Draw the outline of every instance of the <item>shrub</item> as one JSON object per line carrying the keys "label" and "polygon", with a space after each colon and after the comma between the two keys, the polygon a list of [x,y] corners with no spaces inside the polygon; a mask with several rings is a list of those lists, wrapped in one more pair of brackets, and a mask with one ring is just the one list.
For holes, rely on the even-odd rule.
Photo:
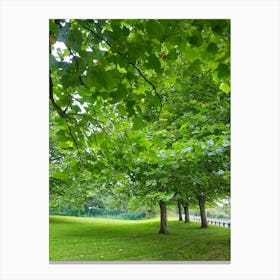
{"label": "shrub", "polygon": [[131,220],[135,220],[144,219],[145,217],[145,213],[143,212],[127,212],[120,210],[113,210],[97,208],[95,207],[87,208],[75,206],[63,205],[65,206],[53,206],[49,208],[49,214],[52,215],[74,216],[82,217],[83,216],[104,217],[120,219]]}

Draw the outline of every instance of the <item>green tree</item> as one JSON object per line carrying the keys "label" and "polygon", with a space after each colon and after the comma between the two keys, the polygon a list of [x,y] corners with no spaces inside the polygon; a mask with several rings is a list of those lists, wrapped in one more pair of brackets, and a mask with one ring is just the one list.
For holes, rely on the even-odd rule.
{"label": "green tree", "polygon": [[[174,197],[175,193],[180,193],[186,204],[189,198],[206,201],[229,194],[229,173],[230,59],[230,22],[226,20],[50,20],[50,69],[49,73],[50,125],[50,182],[51,200],[58,200],[58,196],[77,201],[86,197],[91,193],[107,192],[118,200],[128,200],[132,197],[140,197],[159,204],[161,216],[160,233],[168,233],[166,206]],[[54,160],[57,154],[62,155],[58,161]]]}

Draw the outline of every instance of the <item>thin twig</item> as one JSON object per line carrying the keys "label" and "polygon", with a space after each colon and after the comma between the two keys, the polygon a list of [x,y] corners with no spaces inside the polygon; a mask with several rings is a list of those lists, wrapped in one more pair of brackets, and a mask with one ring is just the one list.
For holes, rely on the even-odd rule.
{"label": "thin twig", "polygon": [[100,36],[92,29],[83,24],[80,24],[81,26],[85,28],[85,29],[89,31],[97,38],[101,41],[106,43],[109,47],[112,47],[112,45],[105,39]]}
{"label": "thin twig", "polygon": [[83,167],[83,163],[80,152],[78,144],[76,140],[76,139],[73,134],[70,126],[66,120],[65,120],[68,130],[69,134],[72,139],[78,154],[79,159],[81,164],[81,167]]}
{"label": "thin twig", "polygon": [[53,92],[53,84],[51,76],[51,71],[49,71],[49,97],[51,101],[52,105],[53,105],[57,112],[61,117],[65,119],[66,118],[68,118],[68,116],[55,101],[54,99]]}
{"label": "thin twig", "polygon": [[158,121],[162,110],[162,102],[161,97],[158,93],[155,86],[154,85],[151,81],[147,79],[140,69],[134,64],[130,62],[129,63],[130,65],[134,67],[144,80],[149,84],[150,84],[155,93],[155,94],[158,98],[160,103],[160,108],[158,118]]}

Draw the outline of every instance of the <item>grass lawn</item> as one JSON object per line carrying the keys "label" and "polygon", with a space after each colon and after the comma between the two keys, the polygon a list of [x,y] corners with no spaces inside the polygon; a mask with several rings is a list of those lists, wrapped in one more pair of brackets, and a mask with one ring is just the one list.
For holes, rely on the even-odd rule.
{"label": "grass lawn", "polygon": [[210,226],[206,229],[200,229],[200,224],[193,222],[187,224],[178,221],[174,218],[169,218],[169,234],[166,235],[158,234],[159,226],[159,219],[154,219],[135,221],[97,218],[50,216],[50,260],[55,261],[168,261],[230,261],[230,229],[216,226]]}

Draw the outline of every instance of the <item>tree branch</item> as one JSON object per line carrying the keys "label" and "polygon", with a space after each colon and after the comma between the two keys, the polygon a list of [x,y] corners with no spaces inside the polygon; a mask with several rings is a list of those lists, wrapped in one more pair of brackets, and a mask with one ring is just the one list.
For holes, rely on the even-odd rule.
{"label": "tree branch", "polygon": [[[134,63],[130,62],[127,63],[132,66],[140,75],[152,88],[155,93],[155,94],[159,100],[160,104],[160,107],[158,115],[158,122],[159,120],[162,109],[162,100],[160,95],[157,91],[155,85],[149,80],[146,77],[143,73]],[[101,41],[106,43],[111,49],[112,47],[112,45],[105,39],[98,35],[95,31],[83,24],[80,25],[85,28],[85,29],[89,31],[97,38]],[[117,50],[117,54],[118,54],[122,57],[124,57],[122,53],[118,51]]]}
{"label": "tree branch", "polygon": [[159,100],[160,104],[160,108],[158,116],[158,121],[162,110],[162,102],[161,97],[158,93],[155,86],[154,85],[151,81],[147,79],[140,69],[134,64],[131,62],[129,62],[130,65],[134,67],[144,80],[149,84],[150,84],[155,93],[155,94]]}
{"label": "tree branch", "polygon": [[53,94],[53,85],[51,77],[51,71],[49,71],[49,96],[52,104],[59,115],[65,120],[68,130],[69,134],[72,139],[76,149],[77,150],[79,159],[80,159],[81,167],[83,167],[83,164],[79,148],[78,144],[73,134],[70,126],[67,120],[71,117],[66,113],[66,110],[63,111],[59,105],[55,102]]}
{"label": "tree branch", "polygon": [[65,120],[68,130],[68,132],[73,141],[74,144],[78,154],[79,160],[81,164],[81,168],[83,167],[83,163],[81,155],[78,144],[76,140],[76,139],[73,134],[70,126],[66,120]]}
{"label": "tree branch", "polygon": [[85,28],[85,29],[89,31],[97,38],[101,41],[106,43],[109,47],[112,47],[112,45],[105,39],[100,36],[92,29],[83,24],[80,24],[81,26]]}
{"label": "tree branch", "polygon": [[49,71],[49,97],[50,99],[52,104],[59,115],[63,118],[68,118],[68,116],[55,101],[54,99],[53,92],[53,84],[51,76],[51,71]]}

